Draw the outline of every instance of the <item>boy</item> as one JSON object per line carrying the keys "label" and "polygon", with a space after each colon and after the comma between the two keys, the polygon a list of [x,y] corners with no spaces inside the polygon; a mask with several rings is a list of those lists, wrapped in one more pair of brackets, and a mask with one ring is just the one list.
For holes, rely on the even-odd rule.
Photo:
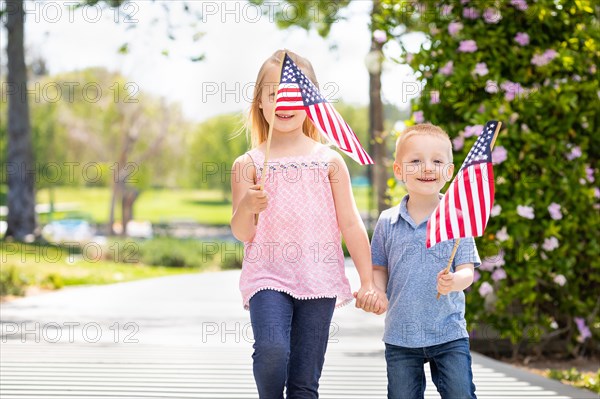
{"label": "boy", "polygon": [[[425,389],[424,363],[430,362],[432,379],[443,399],[476,398],[472,375],[468,335],[466,330],[464,290],[472,284],[474,267],[481,264],[473,238],[461,239],[450,273],[443,274],[455,240],[442,242],[429,249],[425,248],[427,220],[441,200],[440,189],[452,178],[454,167],[452,163],[452,145],[446,132],[434,125],[421,124],[407,128],[397,141],[395,162],[393,168],[395,177],[404,183],[408,192],[399,205],[382,212],[375,229],[371,245],[375,284],[387,295],[388,301],[384,336],[388,383],[388,398],[423,398]],[[371,301],[363,305],[365,310],[376,310],[376,305]],[[437,300],[437,291],[443,295]]]}

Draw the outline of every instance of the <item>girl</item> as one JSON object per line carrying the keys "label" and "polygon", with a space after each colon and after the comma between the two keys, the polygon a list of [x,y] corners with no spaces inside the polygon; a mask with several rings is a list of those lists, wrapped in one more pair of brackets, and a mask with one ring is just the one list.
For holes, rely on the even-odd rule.
{"label": "girl", "polygon": [[[280,64],[285,52],[280,49],[264,62],[258,73],[249,118],[253,149],[234,161],[232,179],[233,213],[231,225],[234,236],[245,244],[245,252],[240,282],[244,308],[249,309],[254,337],[253,370],[260,398],[283,398],[284,387],[288,398],[318,398],[318,384],[323,365],[329,330],[334,308],[350,302],[353,298],[345,272],[340,232],[345,239],[361,279],[361,287],[357,294],[357,307],[376,302],[378,311],[385,307],[385,293],[376,293],[373,280],[368,237],[353,198],[348,170],[340,155],[322,143],[319,133],[307,117],[305,111],[280,111],[275,114],[268,171],[263,170],[269,124],[275,103],[276,90],[280,77]],[[310,61],[288,51],[289,55],[311,81],[318,84]],[[267,173],[263,191],[258,184],[263,173]],[[258,223],[253,222],[259,213]]]}

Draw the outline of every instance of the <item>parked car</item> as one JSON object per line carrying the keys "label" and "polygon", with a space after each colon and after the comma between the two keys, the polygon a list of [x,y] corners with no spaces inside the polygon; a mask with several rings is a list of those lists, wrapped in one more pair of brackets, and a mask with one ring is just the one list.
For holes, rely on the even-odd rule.
{"label": "parked car", "polygon": [[48,241],[57,243],[64,242],[86,242],[91,240],[95,234],[95,230],[86,219],[62,219],[64,220],[53,221],[42,228],[42,236]]}
{"label": "parked car", "polygon": [[151,221],[132,220],[127,223],[127,236],[134,238],[138,238],[149,239],[153,237],[153,229]]}

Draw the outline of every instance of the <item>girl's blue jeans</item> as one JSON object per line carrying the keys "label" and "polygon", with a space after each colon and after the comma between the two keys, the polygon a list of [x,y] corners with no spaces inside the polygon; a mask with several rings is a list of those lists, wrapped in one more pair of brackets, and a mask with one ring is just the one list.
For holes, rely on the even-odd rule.
{"label": "girl's blue jeans", "polygon": [[272,290],[263,290],[255,294],[249,301],[251,322],[254,336],[253,371],[260,399],[282,399],[285,387],[288,399],[309,399],[318,398],[319,379],[322,371],[332,317],[336,302],[336,298],[327,298],[302,300],[296,299],[285,293]]}
{"label": "girl's blue jeans", "polygon": [[419,399],[424,398],[426,383],[424,368],[425,363],[429,361],[432,379],[442,399],[476,399],[475,388],[471,366],[471,357],[468,338],[463,338],[442,344],[423,348],[409,348],[391,345],[386,343],[385,355],[387,364],[388,386],[388,399]]}

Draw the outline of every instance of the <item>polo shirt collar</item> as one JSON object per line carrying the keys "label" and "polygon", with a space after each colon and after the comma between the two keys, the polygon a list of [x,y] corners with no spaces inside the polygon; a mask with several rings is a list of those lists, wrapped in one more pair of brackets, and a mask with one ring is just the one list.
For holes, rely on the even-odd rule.
{"label": "polo shirt collar", "polygon": [[407,193],[403,198],[400,203],[394,211],[391,218],[390,223],[394,224],[399,221],[400,216],[406,221],[414,227],[415,223],[410,216],[407,209],[407,204],[409,196]]}
{"label": "polo shirt collar", "polygon": [[[390,220],[390,224],[394,224],[398,222],[399,218],[401,217],[410,225],[414,228],[418,228],[416,223],[409,214],[407,207],[407,203],[409,199],[409,194],[406,194],[402,199],[400,203],[394,211]],[[444,197],[440,194],[439,196],[440,200]]]}

